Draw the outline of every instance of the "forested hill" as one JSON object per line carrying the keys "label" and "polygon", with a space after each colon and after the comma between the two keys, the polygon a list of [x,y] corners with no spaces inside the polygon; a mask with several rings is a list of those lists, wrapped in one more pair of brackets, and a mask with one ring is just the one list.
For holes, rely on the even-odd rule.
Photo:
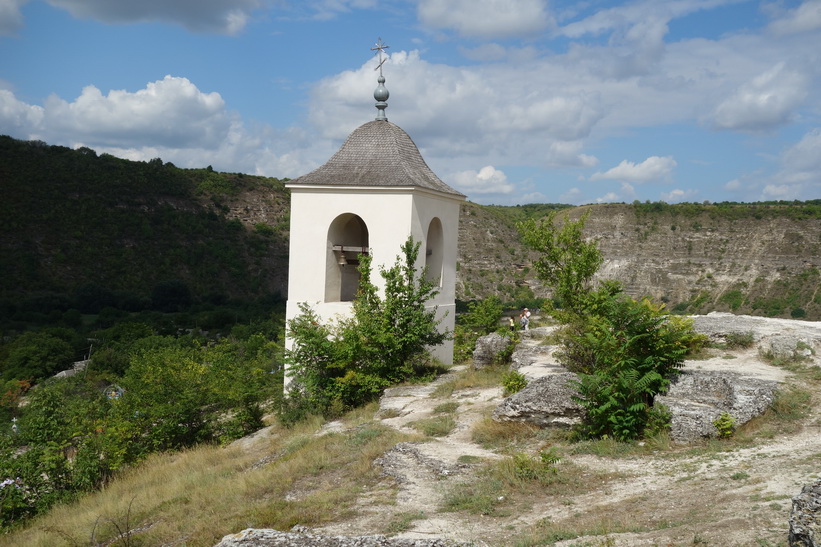
{"label": "forested hill", "polygon": [[[180,169],[157,158],[148,162],[129,161],[83,148],[77,150],[0,136],[0,317],[76,309],[90,314],[108,306],[127,311],[150,309],[177,311],[188,303],[285,298],[287,291],[289,195],[280,179],[216,172],[211,169]],[[461,208],[456,298],[467,301],[496,294],[505,302],[524,305],[548,294],[534,277],[533,254],[522,247],[515,222],[562,210],[574,216],[590,211],[585,234],[598,240],[605,259],[600,275],[622,281],[633,296],[650,295],[680,313],[705,313],[713,310],[821,320],[821,200],[805,202],[693,204],[635,203],[572,207],[555,203],[505,207],[465,203]]]}
{"label": "forested hill", "polygon": [[148,162],[129,161],[83,148],[76,150],[35,141],[29,143],[4,136],[0,140],[0,299],[6,307],[20,305],[48,313],[51,309],[78,306],[85,312],[95,312],[106,306],[140,309],[159,292],[173,299],[175,294],[191,294],[193,298],[218,300],[284,296],[287,284],[287,236],[289,197],[282,181],[272,178],[215,172],[211,169],[180,169],[157,158]]}

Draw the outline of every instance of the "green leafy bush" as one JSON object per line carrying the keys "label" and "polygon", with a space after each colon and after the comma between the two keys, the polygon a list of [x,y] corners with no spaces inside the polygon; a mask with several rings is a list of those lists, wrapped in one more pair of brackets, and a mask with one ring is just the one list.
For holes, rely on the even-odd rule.
{"label": "green leafy bush", "polygon": [[371,279],[371,256],[360,255],[360,281],[358,294],[353,304],[353,316],[325,326],[309,306],[300,303],[301,314],[289,321],[288,328],[293,340],[293,348],[285,354],[292,379],[280,418],[288,424],[310,413],[333,414],[358,406],[379,396],[385,387],[425,373],[428,362],[427,347],[441,344],[451,334],[437,331],[436,310],[427,310],[425,303],[439,292],[423,272],[418,273],[415,267],[420,245],[409,238],[401,248],[402,254],[393,266],[380,272],[385,282],[384,297],[380,297]]}
{"label": "green leafy bush", "polygon": [[507,397],[522,390],[528,383],[525,376],[517,371],[513,370],[503,373],[502,380],[502,385],[504,389],[504,396]]}
{"label": "green leafy bush", "polygon": [[632,439],[642,434],[650,421],[658,418],[651,413],[654,396],[666,390],[673,375],[682,367],[685,354],[704,345],[706,338],[694,332],[690,320],[665,313],[663,305],[657,305],[646,299],[638,301],[625,294],[618,282],[605,280],[594,290],[591,285],[593,277],[603,260],[596,243],[585,239],[582,231],[586,216],[577,221],[565,220],[562,226],[557,226],[552,215],[540,223],[530,221],[518,225],[525,243],[543,255],[534,263],[540,278],[550,286],[564,308],[552,312],[565,325],[556,336],[563,347],[557,355],[560,361],[580,378],[574,383],[579,395],[574,399],[586,408],[586,419],[577,431],[583,438],[610,437],[620,440]]}
{"label": "green leafy bush", "polygon": [[733,416],[726,412],[723,412],[717,419],[712,422],[718,433],[719,438],[724,439],[730,438],[735,433],[736,425],[736,421]]}

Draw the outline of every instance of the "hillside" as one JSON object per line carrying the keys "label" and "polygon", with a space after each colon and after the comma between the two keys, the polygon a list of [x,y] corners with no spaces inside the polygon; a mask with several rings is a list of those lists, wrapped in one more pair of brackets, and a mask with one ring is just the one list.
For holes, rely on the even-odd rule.
{"label": "hillside", "polygon": [[46,313],[56,308],[75,305],[97,308],[109,305],[125,309],[140,308],[158,285],[172,281],[185,284],[198,299],[250,298],[285,294],[287,279],[287,235],[289,198],[281,180],[237,174],[218,173],[207,169],[180,169],[159,159],[148,162],[135,162],[98,154],[87,148],[78,150],[0,137],[0,271],[0,300]]}
{"label": "hillside", "polygon": [[[196,300],[255,299],[271,296],[283,298],[287,293],[289,195],[281,180],[205,169],[180,169],[158,158],[147,162],[128,161],[83,148],[78,150],[0,137],[0,270],[0,310],[47,314],[51,311],[81,306],[92,312],[108,305],[126,309],[141,309],[157,289],[175,281],[189,287]],[[515,222],[540,217],[559,208],[574,216],[590,211],[586,234],[599,241],[605,260],[600,276],[621,280],[633,296],[651,295],[681,313],[702,313],[712,310],[809,319],[821,319],[819,260],[821,253],[821,202],[736,204],[609,204],[580,207],[552,204],[505,207],[464,203],[461,209],[456,298],[467,301],[496,294],[505,302],[523,304],[548,295],[534,277],[531,254],[520,243]]]}

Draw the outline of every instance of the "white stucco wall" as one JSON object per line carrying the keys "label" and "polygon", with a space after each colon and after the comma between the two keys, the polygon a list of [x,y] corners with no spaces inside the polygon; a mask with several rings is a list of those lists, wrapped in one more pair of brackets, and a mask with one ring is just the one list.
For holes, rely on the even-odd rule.
{"label": "white stucco wall", "polygon": [[[462,198],[414,188],[328,187],[291,186],[291,210],[288,300],[286,310],[286,321],[299,315],[299,302],[308,303],[325,322],[338,315],[350,312],[350,302],[326,302],[327,259],[329,250],[328,229],[338,216],[347,213],[355,214],[363,220],[368,230],[368,244],[371,250],[373,273],[372,280],[380,291],[384,291],[384,281],[378,273],[380,268],[393,266],[408,235],[423,243],[417,265],[421,269],[425,262],[425,245],[428,227],[434,218],[439,218],[443,231],[442,281],[439,294],[430,304],[438,307],[437,315],[443,318],[440,328],[452,331],[455,323],[455,286],[459,209]],[[433,355],[444,363],[453,363],[453,343],[450,341],[432,350]],[[290,347],[290,340],[286,338],[286,347]]]}

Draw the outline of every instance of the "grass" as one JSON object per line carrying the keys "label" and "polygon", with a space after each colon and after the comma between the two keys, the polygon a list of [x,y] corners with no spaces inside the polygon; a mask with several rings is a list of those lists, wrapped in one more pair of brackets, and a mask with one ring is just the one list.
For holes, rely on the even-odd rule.
{"label": "grass", "polygon": [[463,511],[473,514],[503,516],[513,513],[517,507],[530,506],[535,500],[553,497],[562,498],[582,495],[607,486],[609,481],[618,478],[616,474],[593,471],[588,468],[578,466],[569,461],[556,458],[556,453],[549,450],[533,455],[523,452],[516,452],[506,458],[486,463],[471,480],[454,483],[446,491],[441,509],[445,511]]}
{"label": "grass", "polygon": [[411,438],[381,424],[365,420],[367,411],[361,410],[346,417],[347,432],[317,435],[319,422],[309,422],[288,430],[274,427],[270,440],[251,448],[203,446],[184,452],[154,455],[141,464],[122,472],[103,490],[88,495],[73,503],[60,506],[30,523],[28,527],[0,537],[0,545],[54,546],[59,545],[100,544],[119,540],[118,544],[137,545],[183,544],[190,546],[212,546],[227,534],[250,527],[288,530],[296,524],[312,526],[352,517],[357,497],[370,485],[378,482],[378,474],[371,462],[397,443]]}
{"label": "grass", "polygon": [[478,370],[476,370],[470,367],[458,374],[452,379],[439,384],[434,390],[430,397],[439,398],[448,398],[456,391],[473,388],[484,388],[501,386],[501,379],[503,374],[507,371],[507,367],[503,366],[488,366]]}
{"label": "grass", "polygon": [[445,415],[440,415],[412,422],[409,425],[429,437],[442,437],[448,435],[456,426],[456,421],[452,415],[447,414]]}

